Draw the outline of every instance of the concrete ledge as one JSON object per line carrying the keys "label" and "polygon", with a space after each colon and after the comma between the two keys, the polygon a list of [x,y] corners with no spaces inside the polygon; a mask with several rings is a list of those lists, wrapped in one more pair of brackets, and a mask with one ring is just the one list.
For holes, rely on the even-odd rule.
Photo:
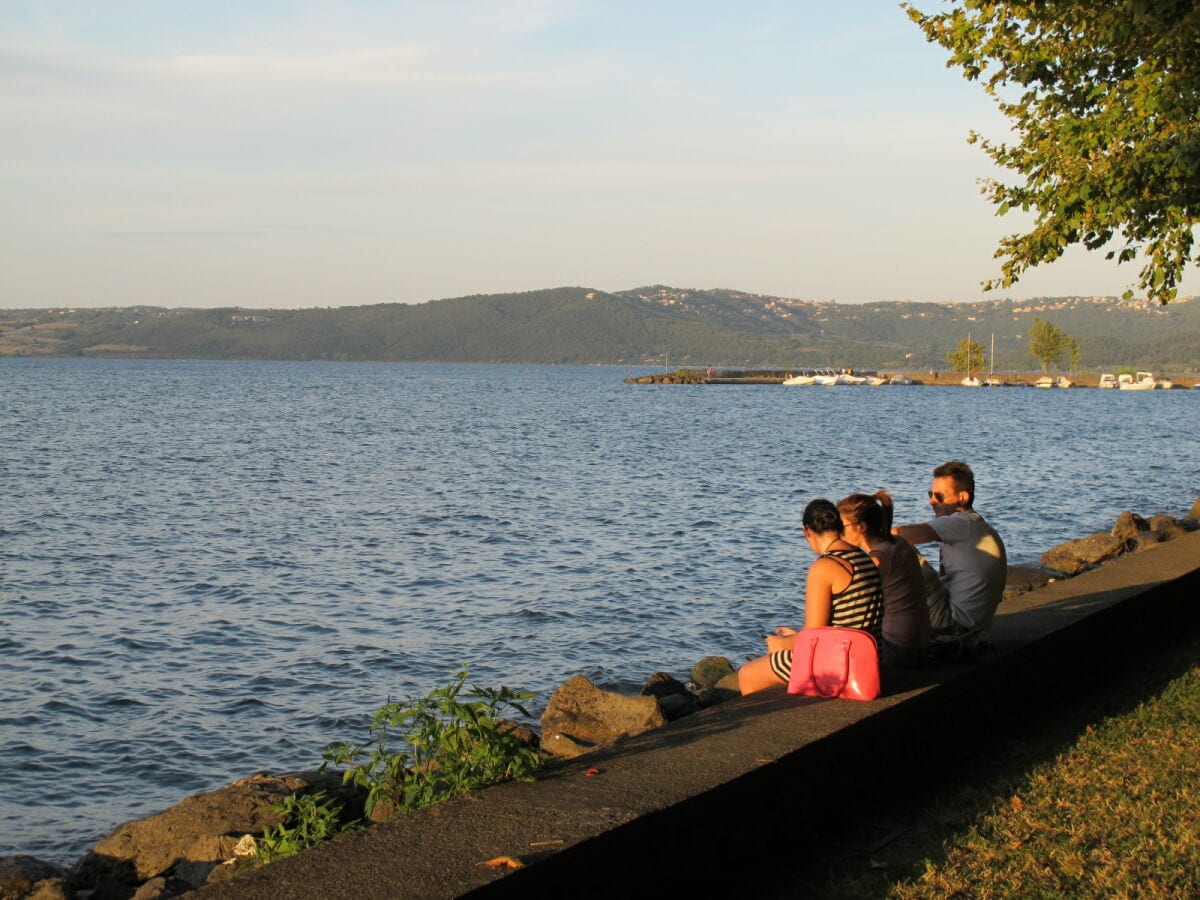
{"label": "concrete ledge", "polygon": [[[1198,532],[1004,603],[993,627],[997,653],[981,664],[950,666],[889,678],[884,697],[870,703],[790,697],[781,688],[720,705],[554,769],[534,783],[501,785],[411,814],[200,891],[206,898],[354,898],[543,895],[562,890],[577,896],[644,895],[683,886],[750,885],[755,881],[738,859],[779,866],[763,854],[779,850],[795,855],[798,811],[806,818],[837,810],[841,797],[896,775],[914,760],[936,766],[936,755],[970,738],[977,723],[1004,710],[1027,708],[1088,681],[1090,673],[1127,655],[1145,654],[1163,636],[1200,625],[1200,536]],[[528,864],[519,870],[495,870],[479,864],[499,856],[517,857]],[[741,821],[755,824],[745,832],[734,826]]]}

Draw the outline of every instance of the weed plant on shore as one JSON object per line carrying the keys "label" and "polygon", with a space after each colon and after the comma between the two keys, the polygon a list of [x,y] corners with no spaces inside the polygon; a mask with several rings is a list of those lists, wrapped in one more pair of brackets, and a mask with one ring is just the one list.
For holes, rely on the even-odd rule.
{"label": "weed plant on shore", "polygon": [[535,696],[503,687],[495,689],[473,685],[466,691],[468,669],[461,666],[448,685],[436,688],[424,697],[410,697],[400,702],[388,702],[373,714],[368,744],[336,744],[325,750],[322,770],[331,765],[344,766],[343,783],[353,782],[367,790],[366,815],[380,820],[398,811],[410,811],[505,780],[531,778],[542,762],[539,752],[522,741],[502,719],[509,710],[530,715],[521,703]]}
{"label": "weed plant on shore", "polygon": [[271,809],[282,818],[276,827],[268,827],[255,842],[254,864],[262,865],[295,855],[340,834],[361,829],[361,824],[357,821],[342,823],[342,804],[327,798],[323,790],[313,794],[288,796]]}

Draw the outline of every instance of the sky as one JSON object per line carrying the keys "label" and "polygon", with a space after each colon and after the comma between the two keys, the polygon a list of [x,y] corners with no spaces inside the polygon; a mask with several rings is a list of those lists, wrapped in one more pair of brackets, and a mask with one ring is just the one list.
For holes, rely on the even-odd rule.
{"label": "sky", "polygon": [[1137,273],[1077,249],[1006,290],[982,293],[980,282],[997,274],[996,240],[1023,227],[1018,216],[996,217],[977,180],[997,173],[967,134],[1004,137],[1007,125],[978,85],[965,81],[892,0],[744,0],[739,4],[701,0],[480,0],[325,2],[302,0],[0,0],[0,308],[129,306],[294,308],[404,302],[575,285],[613,291],[652,284],[716,288],[849,303],[882,300],[954,301],[1122,293]]}

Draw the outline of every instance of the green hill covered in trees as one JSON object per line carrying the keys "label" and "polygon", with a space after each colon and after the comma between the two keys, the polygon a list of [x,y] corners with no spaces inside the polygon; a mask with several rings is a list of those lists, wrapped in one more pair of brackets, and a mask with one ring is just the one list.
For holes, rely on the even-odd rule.
{"label": "green hill covered in trees", "polygon": [[1165,372],[1194,372],[1200,364],[1200,301],[1178,301],[1165,307],[1109,298],[1055,298],[959,303],[886,302],[859,304],[799,300],[728,290],[699,290],[653,286],[611,293],[580,287],[565,287],[521,293],[471,296],[420,303],[300,310],[121,308],[0,311],[0,355],[97,356],[172,358],[645,364],[775,367],[946,368],[946,355],[968,334],[989,349],[994,335],[997,371],[1030,369],[1029,330],[1034,317],[1051,322],[1078,340],[1081,366],[1095,370],[1131,366]]}

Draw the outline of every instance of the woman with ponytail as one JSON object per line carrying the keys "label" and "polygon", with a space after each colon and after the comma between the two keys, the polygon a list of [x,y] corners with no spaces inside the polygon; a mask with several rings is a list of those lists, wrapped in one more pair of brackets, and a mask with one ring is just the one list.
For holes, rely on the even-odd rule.
{"label": "woman with ponytail", "polygon": [[930,637],[931,628],[926,596],[926,581],[924,573],[929,568],[908,541],[891,533],[893,514],[892,498],[885,490],[872,495],[853,494],[840,501],[837,506],[843,527],[844,540],[866,552],[877,566],[882,578],[883,600],[883,659],[886,666],[911,667],[923,664]]}

